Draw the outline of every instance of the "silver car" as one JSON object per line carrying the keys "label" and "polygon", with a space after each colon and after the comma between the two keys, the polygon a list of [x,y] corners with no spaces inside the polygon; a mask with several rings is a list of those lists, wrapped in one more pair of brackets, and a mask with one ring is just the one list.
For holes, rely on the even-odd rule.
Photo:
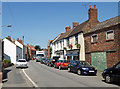
{"label": "silver car", "polygon": [[18,59],[16,63],[16,68],[27,68],[28,67],[26,59]]}

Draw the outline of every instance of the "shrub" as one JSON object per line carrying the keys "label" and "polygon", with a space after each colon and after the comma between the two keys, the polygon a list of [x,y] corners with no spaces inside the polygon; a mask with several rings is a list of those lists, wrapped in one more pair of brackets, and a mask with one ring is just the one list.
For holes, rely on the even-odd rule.
{"label": "shrub", "polygon": [[2,61],[4,64],[8,64],[6,63],[11,64],[11,61],[9,59],[5,59]]}

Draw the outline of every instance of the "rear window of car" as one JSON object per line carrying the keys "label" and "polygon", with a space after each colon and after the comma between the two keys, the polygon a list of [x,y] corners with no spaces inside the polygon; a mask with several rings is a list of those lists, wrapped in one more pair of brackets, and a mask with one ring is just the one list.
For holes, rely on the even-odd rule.
{"label": "rear window of car", "polygon": [[68,63],[68,61],[66,60],[62,61],[65,63]]}
{"label": "rear window of car", "polygon": [[26,60],[18,60],[18,62],[26,62]]}

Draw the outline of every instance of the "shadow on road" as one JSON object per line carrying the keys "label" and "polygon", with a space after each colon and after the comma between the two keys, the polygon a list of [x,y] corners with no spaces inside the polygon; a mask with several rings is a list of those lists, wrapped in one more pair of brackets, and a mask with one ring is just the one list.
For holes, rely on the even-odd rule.
{"label": "shadow on road", "polygon": [[12,71],[9,69],[5,69],[3,75],[3,79],[2,83],[7,82],[8,74],[8,72]]}
{"label": "shadow on road", "polygon": [[[120,86],[120,82],[111,82],[113,83],[109,83],[107,84],[111,84],[115,85]],[[106,83],[105,80],[103,80],[101,81]]]}

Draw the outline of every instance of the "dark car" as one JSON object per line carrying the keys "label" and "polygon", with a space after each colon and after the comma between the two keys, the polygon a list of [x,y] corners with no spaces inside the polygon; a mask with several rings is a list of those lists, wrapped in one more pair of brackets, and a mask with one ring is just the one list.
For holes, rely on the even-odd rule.
{"label": "dark car", "polygon": [[120,82],[120,62],[117,63],[117,64],[110,68],[105,69],[102,74],[102,75],[105,80],[105,82],[109,83],[114,82]]}
{"label": "dark car", "polygon": [[57,60],[55,59],[49,59],[48,63],[47,64],[48,66],[53,67],[56,61],[57,63]]}
{"label": "dark car", "polygon": [[47,58],[42,58],[40,62],[42,63],[40,64],[44,64],[46,59]]}
{"label": "dark car", "polygon": [[72,72],[70,71],[75,72],[79,75],[84,74],[89,75],[93,74],[91,75],[96,75],[97,71],[96,69],[87,62],[85,61],[79,61],[74,60],[70,61],[70,62],[68,66],[68,71],[70,72]]}

